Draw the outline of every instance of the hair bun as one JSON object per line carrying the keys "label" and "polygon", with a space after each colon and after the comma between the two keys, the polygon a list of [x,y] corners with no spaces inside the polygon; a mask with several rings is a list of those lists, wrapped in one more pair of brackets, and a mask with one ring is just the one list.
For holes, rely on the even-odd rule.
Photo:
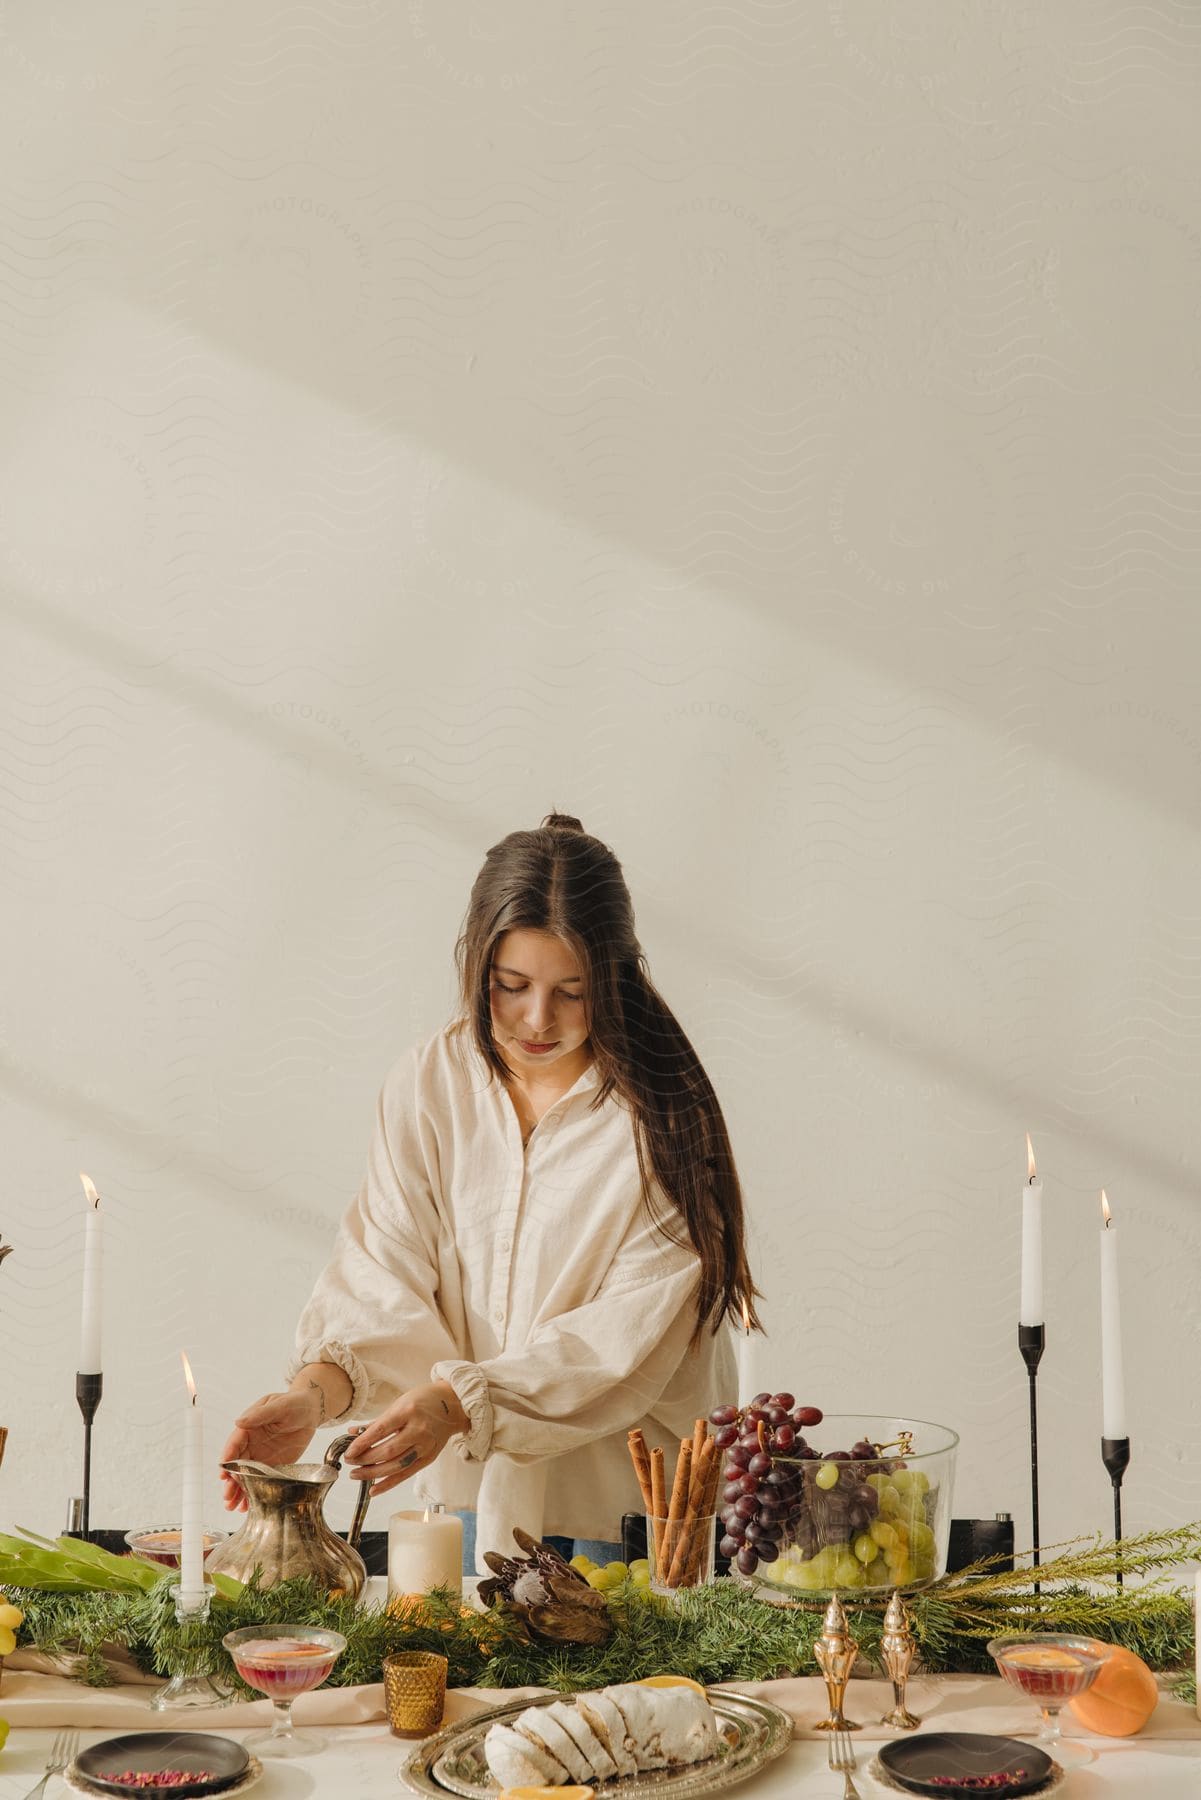
{"label": "hair bun", "polygon": [[553,811],[542,820],[541,828],[560,832],[587,835],[581,821],[574,817]]}

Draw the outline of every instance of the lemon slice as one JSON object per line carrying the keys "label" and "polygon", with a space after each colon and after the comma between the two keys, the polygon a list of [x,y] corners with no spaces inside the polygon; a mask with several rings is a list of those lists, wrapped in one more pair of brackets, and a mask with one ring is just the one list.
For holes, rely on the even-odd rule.
{"label": "lemon slice", "polygon": [[594,1789],[587,1786],[544,1786],[530,1785],[512,1787],[500,1790],[496,1800],[593,1800]]}
{"label": "lemon slice", "polygon": [[687,1687],[692,1689],[703,1696],[707,1696],[705,1687],[694,1679],[674,1674],[660,1674],[641,1679],[631,1685],[641,1685],[654,1688]]}

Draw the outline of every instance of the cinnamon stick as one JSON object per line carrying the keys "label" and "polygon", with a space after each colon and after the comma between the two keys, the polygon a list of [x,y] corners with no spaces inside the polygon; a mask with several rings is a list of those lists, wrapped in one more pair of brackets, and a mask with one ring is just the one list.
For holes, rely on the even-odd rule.
{"label": "cinnamon stick", "polygon": [[692,1475],[692,1438],[681,1438],[665,1532],[660,1573],[660,1579],[671,1585],[671,1570],[675,1567],[678,1551],[684,1537]]}
{"label": "cinnamon stick", "polygon": [[[722,1471],[724,1458],[716,1449],[712,1460],[708,1484],[703,1498],[700,1516],[708,1522],[704,1530],[712,1533],[714,1529],[713,1521],[717,1513],[719,1490],[723,1480]],[[702,1557],[705,1547],[703,1530],[697,1534],[696,1566],[694,1570],[694,1579],[699,1579]]]}
{"label": "cinnamon stick", "polygon": [[712,1461],[709,1486],[706,1497],[705,1511],[715,1517],[718,1511],[717,1502],[723,1479],[723,1454],[718,1452],[715,1444],[714,1456]]}
{"label": "cinnamon stick", "polygon": [[651,1469],[650,1454],[641,1428],[628,1432],[628,1447],[640,1488],[645,1512],[649,1513],[653,1512],[653,1499],[651,1485]]}
{"label": "cinnamon stick", "polygon": [[652,1501],[650,1512],[652,1522],[655,1575],[658,1576],[667,1509],[665,1479],[664,1453],[661,1447],[655,1447],[650,1452],[651,1485]]}
{"label": "cinnamon stick", "polygon": [[671,1497],[667,1515],[669,1523],[680,1523],[685,1516],[691,1483],[692,1459],[692,1440],[684,1437],[681,1441],[675,1470]]}
{"label": "cinnamon stick", "polygon": [[698,1417],[695,1421],[692,1443],[693,1456],[692,1465],[694,1476],[703,1445],[708,1435],[708,1424],[706,1419]]}
{"label": "cinnamon stick", "polygon": [[695,1580],[695,1571],[700,1561],[698,1541],[709,1527],[704,1513],[705,1499],[712,1486],[712,1471],[716,1449],[713,1439],[707,1436],[703,1443],[698,1465],[693,1470],[685,1514],[674,1547],[674,1551],[666,1586],[688,1585],[690,1573]]}

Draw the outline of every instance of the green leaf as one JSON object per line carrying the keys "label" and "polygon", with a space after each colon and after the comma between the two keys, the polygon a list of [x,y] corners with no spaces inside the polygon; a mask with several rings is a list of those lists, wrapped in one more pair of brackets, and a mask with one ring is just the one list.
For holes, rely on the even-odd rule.
{"label": "green leaf", "polygon": [[5,1580],[18,1585],[44,1586],[47,1582],[73,1581],[85,1588],[143,1592],[158,1578],[150,1565],[137,1563],[136,1559],[115,1557],[97,1547],[72,1538],[61,1539],[58,1546],[40,1548],[33,1542],[0,1534],[0,1565]]}
{"label": "green leaf", "polygon": [[134,1556],[118,1556],[86,1540],[65,1536],[57,1539],[57,1546],[61,1554],[73,1561],[89,1564],[107,1576],[114,1577],[123,1584],[133,1582],[137,1587],[149,1590],[160,1577],[154,1566]]}
{"label": "green leaf", "polygon": [[59,1546],[56,1541],[41,1536],[28,1528],[18,1524],[17,1529],[24,1537],[48,1549],[55,1549]]}

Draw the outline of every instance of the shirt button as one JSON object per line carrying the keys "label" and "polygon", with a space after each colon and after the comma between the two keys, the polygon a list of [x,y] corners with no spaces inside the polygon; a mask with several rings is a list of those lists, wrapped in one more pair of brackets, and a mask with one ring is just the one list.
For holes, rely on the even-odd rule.
{"label": "shirt button", "polygon": [[506,1236],[501,1238],[498,1242],[498,1248],[500,1252],[507,1253],[512,1249],[512,1240]]}
{"label": "shirt button", "polygon": [[505,1316],[503,1310],[498,1308],[494,1311],[493,1316],[494,1322],[498,1324],[503,1324]]}

